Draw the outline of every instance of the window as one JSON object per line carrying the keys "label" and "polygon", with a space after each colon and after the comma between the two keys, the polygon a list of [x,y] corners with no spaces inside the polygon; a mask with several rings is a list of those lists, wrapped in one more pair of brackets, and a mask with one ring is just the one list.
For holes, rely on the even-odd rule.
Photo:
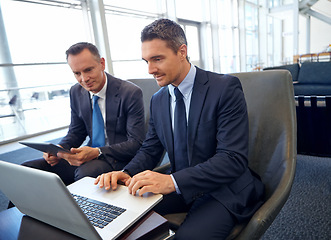
{"label": "window", "polygon": [[251,71],[258,67],[260,63],[259,62],[259,47],[258,24],[258,6],[257,6],[253,4],[246,3],[245,6],[245,25],[246,37],[245,35],[246,43],[246,71]]}
{"label": "window", "polygon": [[222,0],[218,2],[218,11],[223,13],[218,16],[219,26],[220,51],[221,73],[231,73],[240,71],[239,46],[239,37],[238,14],[238,10],[237,1],[233,0],[232,1],[226,0]]}
{"label": "window", "polygon": [[152,78],[148,73],[146,64],[141,57],[141,46],[140,35],[143,28],[161,16],[161,13],[165,7],[162,5],[164,1],[147,0],[139,1],[131,0],[125,1],[115,0],[105,0],[106,19],[110,49],[113,67],[114,75],[122,79],[145,78]]}
{"label": "window", "polygon": [[[61,127],[68,125],[70,121],[70,105],[68,95],[68,90],[76,81],[70,69],[66,64],[65,51],[73,44],[80,41],[89,41],[89,29],[83,14],[81,2],[76,0],[66,1],[24,1],[2,0],[1,5],[2,18],[0,17],[0,21],[3,21],[5,27],[0,34],[7,40],[9,49],[0,49],[0,72],[1,76],[0,107],[1,116],[0,121],[1,128],[0,141],[24,135],[28,135]],[[2,43],[2,47],[7,45]]]}
{"label": "window", "polygon": [[106,17],[107,24],[109,37],[109,42],[112,61],[113,65],[114,75],[122,79],[145,78],[152,78],[148,73],[146,63],[142,60],[141,53],[141,47],[140,34],[142,30],[147,24],[151,23],[155,19],[149,19],[131,16],[127,16],[112,14],[107,14]]}

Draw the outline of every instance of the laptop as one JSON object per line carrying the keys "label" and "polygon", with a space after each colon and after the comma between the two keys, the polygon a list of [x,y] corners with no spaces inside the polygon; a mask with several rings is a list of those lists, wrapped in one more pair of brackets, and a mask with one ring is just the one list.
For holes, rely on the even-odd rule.
{"label": "laptop", "polygon": [[[22,213],[70,233],[85,239],[114,239],[120,235],[162,200],[162,194],[145,193],[142,197],[130,195],[126,186],[121,185],[114,191],[107,191],[94,184],[94,178],[86,177],[66,187],[61,180],[56,174],[2,161],[0,159],[0,189],[15,205]],[[89,220],[90,216],[85,214],[79,204],[84,203],[98,206],[101,213],[108,206],[115,206],[122,213],[116,213],[117,217],[105,217],[114,219],[104,226],[94,226],[98,223]],[[76,201],[79,197],[83,197],[80,203]],[[84,211],[90,206],[83,206]],[[102,202],[101,206],[97,203]]]}

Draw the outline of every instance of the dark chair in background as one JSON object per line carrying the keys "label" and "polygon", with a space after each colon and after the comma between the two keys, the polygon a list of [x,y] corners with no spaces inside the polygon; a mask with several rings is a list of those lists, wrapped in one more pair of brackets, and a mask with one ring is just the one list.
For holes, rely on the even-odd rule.
{"label": "dark chair in background", "polygon": [[[300,66],[299,63],[268,68],[264,68],[263,70],[285,69],[291,72],[293,80],[294,93],[296,101],[297,127],[297,140],[297,152],[300,154],[331,157],[331,126],[330,128],[331,114],[331,53],[320,53],[318,54],[306,54],[300,56]],[[323,56],[328,57],[325,59],[315,58],[318,56]],[[306,56],[309,59],[303,60]]]}
{"label": "dark chair in background", "polygon": [[143,93],[143,98],[145,114],[145,129],[147,132],[149,117],[149,111],[150,101],[153,94],[157,92],[160,88],[155,79],[129,79],[128,81],[132,82],[133,83],[141,88]]}
{"label": "dark chair in background", "polygon": [[[150,101],[153,94],[157,92],[160,88],[155,79],[129,79],[128,81],[132,82],[133,83],[141,88],[143,93],[143,98],[145,114],[145,130],[147,133],[150,113],[149,111]],[[159,165],[163,165],[170,161],[166,152],[164,152],[159,163]]]}
{"label": "dark chair in background", "polygon": [[268,70],[277,70],[282,69],[290,71],[290,74],[291,72],[293,82],[299,81],[298,80],[299,73],[300,67],[301,66],[297,63],[293,63],[295,64],[281,65],[282,66],[269,67],[263,68],[263,71]]}

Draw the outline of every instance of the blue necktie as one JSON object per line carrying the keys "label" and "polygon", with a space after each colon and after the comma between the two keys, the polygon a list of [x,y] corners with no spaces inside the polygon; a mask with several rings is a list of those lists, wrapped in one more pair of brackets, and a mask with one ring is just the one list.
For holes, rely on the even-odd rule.
{"label": "blue necktie", "polygon": [[180,170],[188,167],[187,141],[187,125],[185,105],[182,94],[177,87],[176,89],[175,87],[174,91],[176,98],[176,103],[174,117],[174,149],[175,167],[175,171],[179,171]]}
{"label": "blue necktie", "polygon": [[98,103],[99,96],[93,95],[93,105],[92,124],[92,147],[101,147],[105,145],[105,140],[104,125],[104,121]]}

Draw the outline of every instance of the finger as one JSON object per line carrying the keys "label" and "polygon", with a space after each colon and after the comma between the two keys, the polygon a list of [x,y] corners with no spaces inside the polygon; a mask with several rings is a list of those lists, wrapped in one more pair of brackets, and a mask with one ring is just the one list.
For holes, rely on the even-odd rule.
{"label": "finger", "polygon": [[141,196],[145,193],[149,192],[153,193],[157,193],[155,192],[154,191],[153,186],[149,185],[147,186],[145,186],[139,189],[139,196]]}
{"label": "finger", "polygon": [[76,162],[76,161],[68,159],[62,158],[64,159],[72,166],[79,166]]}
{"label": "finger", "polygon": [[118,189],[117,188],[117,184],[118,178],[117,174],[113,174],[112,173],[111,178],[109,178],[110,181],[108,182],[110,182],[109,186],[106,186],[110,188],[110,183],[112,188],[114,190]]}
{"label": "finger", "polygon": [[59,152],[58,151],[57,156],[58,158],[62,158],[68,160],[75,160],[76,154],[73,153]]}
{"label": "finger", "polygon": [[94,184],[95,185],[97,185],[99,182],[101,176],[100,175],[95,179]]}
{"label": "finger", "polygon": [[74,154],[81,152],[82,150],[78,148],[72,148],[71,147],[70,152]]}
{"label": "finger", "polygon": [[125,179],[124,182],[125,186],[127,186],[128,187],[130,183],[132,178],[127,178],[129,179]]}
{"label": "finger", "polygon": [[43,155],[43,157],[46,161],[49,157],[49,154],[44,152]]}
{"label": "finger", "polygon": [[58,152],[57,155],[57,157],[61,158],[66,159],[65,156],[67,155],[63,152]]}
{"label": "finger", "polygon": [[100,176],[99,187],[102,188],[104,187],[104,178],[105,174],[103,174]]}
{"label": "finger", "polygon": [[150,183],[148,181],[144,180],[140,180],[136,182],[132,185],[131,189],[131,193],[132,195],[136,195],[137,191],[144,187],[149,185]]}

